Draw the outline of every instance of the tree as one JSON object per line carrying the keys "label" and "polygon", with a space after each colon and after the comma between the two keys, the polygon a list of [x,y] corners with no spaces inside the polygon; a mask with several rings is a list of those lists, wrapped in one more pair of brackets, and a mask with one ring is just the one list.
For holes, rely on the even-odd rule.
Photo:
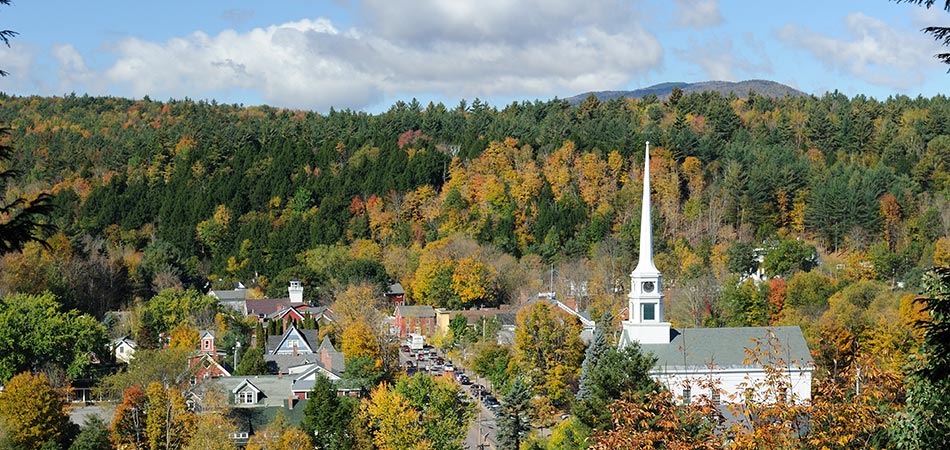
{"label": "tree", "polygon": [[808,272],[817,265],[817,252],[814,246],[807,244],[800,240],[781,240],[778,245],[770,249],[766,254],[763,261],[762,266],[767,275],[788,277],[796,272],[801,271]]}
{"label": "tree", "polygon": [[497,428],[498,448],[502,450],[517,450],[530,431],[532,416],[530,401],[531,397],[529,387],[520,377],[515,379],[507,395],[503,398],[499,412],[496,419]]}
{"label": "tree", "polygon": [[264,351],[257,347],[252,347],[245,352],[235,371],[235,375],[267,375],[268,373],[267,365],[263,357]]}
{"label": "tree", "polygon": [[67,413],[68,405],[64,395],[53,388],[45,374],[34,375],[28,372],[24,372],[13,377],[5,384],[3,392],[0,396],[0,423],[8,434],[8,438],[17,448],[28,449],[48,448],[49,443],[65,444],[72,438],[75,426],[70,423]]}
{"label": "tree", "polygon": [[710,450],[728,447],[724,442],[718,442],[716,431],[719,415],[716,407],[709,402],[697,402],[685,406],[676,404],[673,394],[665,389],[657,392],[638,394],[612,404],[609,411],[615,424],[612,428],[598,431],[595,435],[591,449],[597,450],[620,449],[706,449]]}
{"label": "tree", "polygon": [[655,392],[661,388],[650,376],[650,372],[654,367],[656,360],[652,355],[643,355],[638,344],[625,346],[621,351],[612,346],[607,349],[599,360],[591,368],[588,380],[588,395],[584,398],[577,398],[571,410],[583,424],[594,430],[605,430],[611,428],[612,424],[608,406],[614,402],[621,399],[622,395]]}
{"label": "tree", "polygon": [[208,449],[225,450],[238,450],[231,435],[240,431],[226,416],[218,413],[201,413],[196,416],[194,431],[189,438],[184,450],[204,450]]}
{"label": "tree", "polygon": [[585,352],[585,357],[582,364],[581,373],[578,385],[578,391],[575,399],[582,400],[589,398],[591,394],[591,372],[598,364],[602,356],[610,347],[605,334],[604,329],[612,325],[612,314],[607,311],[601,318],[596,325],[592,341]]}
{"label": "tree", "polygon": [[950,268],[936,268],[925,275],[923,282],[925,295],[915,300],[922,305],[926,316],[916,324],[923,331],[923,340],[919,350],[920,356],[907,381],[907,405],[900,417],[899,424],[894,431],[894,438],[899,448],[917,448],[922,442],[933,448],[950,448]]}
{"label": "tree", "polygon": [[194,414],[188,410],[181,392],[173,387],[166,388],[160,383],[152,382],[146,390],[147,403],[146,410],[145,428],[150,450],[173,450],[182,448],[190,436],[194,426]]}
{"label": "tree", "polygon": [[[941,42],[943,46],[950,46],[950,27],[928,26],[923,29],[922,31],[933,36],[936,40]],[[929,9],[937,1],[933,0],[893,0],[898,3],[908,3],[922,5]],[[946,64],[950,64],[950,53],[940,53],[934,56]],[[946,11],[950,11],[950,0],[946,0],[944,8]]]}
{"label": "tree", "polygon": [[[7,203],[7,183],[20,174],[15,170],[4,167],[0,168],[0,255],[21,250],[27,242],[37,242],[46,246],[44,234],[51,232],[55,227],[45,221],[54,209],[51,196],[46,193],[40,193],[31,199],[20,195]],[[13,148],[5,143],[11,131],[8,127],[0,127],[0,162],[13,160],[14,155]],[[6,46],[10,48],[10,38],[14,37],[17,33],[11,30],[0,30],[0,39]],[[9,5],[11,0],[0,0],[0,4]],[[5,71],[0,69],[0,78],[9,74]]]}
{"label": "tree", "polygon": [[317,449],[338,450],[348,449],[352,447],[352,437],[348,430],[354,410],[354,405],[350,397],[343,397],[339,396],[333,383],[325,377],[319,376],[309,394],[308,402],[303,411],[303,417],[300,427],[305,434],[310,437],[313,447]]}
{"label": "tree", "polygon": [[169,349],[161,350],[149,350],[139,349],[124,372],[120,372],[103,378],[99,388],[105,393],[116,397],[128,395],[127,390],[135,386],[147,386],[154,382],[158,382],[165,386],[181,386],[189,381],[190,372],[187,361],[189,352],[182,350]]}
{"label": "tree", "polygon": [[417,374],[399,380],[394,387],[395,392],[399,393],[408,400],[410,405],[420,413],[426,436],[430,439],[434,448],[452,450],[463,450],[463,441],[471,423],[475,416],[475,406],[467,400],[469,398],[461,390],[458,384],[451,381],[447,378],[434,378],[424,374]]}
{"label": "tree", "polygon": [[574,384],[580,374],[580,368],[583,358],[583,345],[579,337],[581,329],[580,323],[575,317],[551,308],[548,303],[539,302],[520,311],[516,318],[518,324],[515,336],[515,347],[511,363],[521,372],[525,374],[525,383],[538,393],[537,400],[543,404],[536,405],[542,410],[542,415],[554,415],[550,407],[558,408],[567,406],[571,397],[570,389]]}
{"label": "tree", "polygon": [[310,446],[310,441],[307,435],[297,428],[292,426],[284,414],[282,409],[278,409],[278,413],[265,429],[251,437],[246,448],[249,450],[296,450],[306,448]]}
{"label": "tree", "polygon": [[113,448],[110,439],[110,434],[107,423],[97,415],[93,414],[89,414],[85,416],[84,421],[76,438],[69,447],[69,450],[110,450]]}
{"label": "tree", "polygon": [[364,400],[361,405],[359,414],[371,430],[372,440],[376,447],[382,450],[399,450],[403,449],[422,450],[435,449],[431,441],[426,435],[426,430],[422,422],[422,414],[411,405],[408,399],[394,390],[386,383],[382,383],[371,392],[369,398]]}
{"label": "tree", "polygon": [[116,448],[146,449],[148,439],[145,431],[147,398],[144,390],[141,385],[135,385],[126,389],[123,393],[123,400],[116,408],[112,424],[111,441]]}

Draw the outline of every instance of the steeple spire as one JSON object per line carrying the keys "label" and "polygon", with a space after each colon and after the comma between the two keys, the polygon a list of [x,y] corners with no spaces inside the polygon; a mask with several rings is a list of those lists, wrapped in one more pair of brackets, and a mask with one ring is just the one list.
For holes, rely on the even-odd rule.
{"label": "steeple spire", "polygon": [[670,334],[671,324],[664,321],[664,314],[662,277],[653,262],[653,248],[651,210],[650,167],[649,142],[647,142],[644,160],[644,176],[640,236],[640,251],[638,264],[631,274],[630,292],[628,296],[628,320],[623,322],[623,333],[619,344],[621,348],[629,343],[636,342],[643,344],[668,344],[671,338]]}
{"label": "steeple spire", "polygon": [[640,243],[639,260],[634,272],[645,274],[659,274],[655,266],[653,260],[652,224],[651,209],[650,163],[649,142],[646,142],[642,204],[640,231]]}

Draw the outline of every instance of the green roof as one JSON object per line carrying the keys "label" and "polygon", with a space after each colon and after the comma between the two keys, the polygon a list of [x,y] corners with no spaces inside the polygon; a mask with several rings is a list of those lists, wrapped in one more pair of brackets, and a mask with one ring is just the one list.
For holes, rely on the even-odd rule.
{"label": "green roof", "polygon": [[[641,344],[642,353],[651,353],[657,357],[656,369],[660,371],[671,370],[688,370],[713,366],[720,369],[762,367],[764,363],[773,363],[785,362],[789,367],[802,368],[814,367],[814,363],[800,328],[795,326],[775,327],[698,328],[687,328],[680,330],[670,330],[673,337],[669,344]],[[754,354],[760,355],[760,362],[750,360]]]}

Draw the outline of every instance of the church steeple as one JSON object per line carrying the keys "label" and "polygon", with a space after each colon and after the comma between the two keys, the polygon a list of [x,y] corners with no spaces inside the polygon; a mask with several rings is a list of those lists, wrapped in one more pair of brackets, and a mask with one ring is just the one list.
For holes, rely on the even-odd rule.
{"label": "church steeple", "polygon": [[670,342],[670,323],[664,322],[663,305],[662,278],[653,261],[650,173],[649,141],[645,149],[643,193],[640,229],[640,251],[638,264],[631,274],[631,288],[628,297],[628,320],[622,323],[624,329],[620,344],[622,346],[635,341],[644,344],[666,344]]}
{"label": "church steeple", "polygon": [[639,260],[634,272],[643,274],[660,275],[654,264],[653,259],[652,222],[651,205],[650,164],[649,146],[649,142],[646,142],[645,156],[644,161],[644,175],[642,199],[642,206],[640,228],[640,235]]}

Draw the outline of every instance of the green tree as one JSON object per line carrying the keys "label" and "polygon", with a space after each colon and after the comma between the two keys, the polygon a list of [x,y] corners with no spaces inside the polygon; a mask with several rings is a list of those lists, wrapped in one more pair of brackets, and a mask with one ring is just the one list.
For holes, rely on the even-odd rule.
{"label": "green tree", "polygon": [[462,342],[466,337],[468,328],[468,324],[467,320],[465,316],[461,314],[457,314],[449,321],[449,328],[452,334],[452,338],[457,342]]}
{"label": "green tree", "polygon": [[919,350],[920,357],[907,381],[908,385],[906,407],[899,419],[899,426],[894,429],[894,438],[899,448],[920,448],[921,444],[929,448],[950,448],[950,268],[935,268],[924,276],[923,283],[925,296],[918,298],[924,309],[925,317],[916,324],[923,332],[923,340]]}
{"label": "green tree", "polygon": [[263,356],[264,352],[260,348],[252,347],[245,352],[235,371],[235,375],[245,376],[248,375],[267,375],[268,371],[266,363]]}
{"label": "green tree", "polygon": [[754,273],[758,268],[758,262],[753,244],[749,242],[736,241],[729,246],[727,250],[726,261],[727,268],[730,273],[744,276]]}
{"label": "green tree", "polygon": [[808,272],[817,265],[817,252],[814,246],[807,244],[800,240],[781,240],[777,245],[767,251],[762,266],[768,276],[777,276],[788,277],[799,271]]}
{"label": "green tree", "polygon": [[75,425],[71,424],[67,412],[68,405],[64,395],[53,388],[44,374],[33,375],[27,371],[13,377],[5,384],[3,392],[0,396],[0,425],[5,429],[12,444],[19,449],[34,449],[47,448],[52,444],[64,445],[73,437]]}
{"label": "green tree", "polygon": [[571,410],[585,426],[595,430],[605,430],[611,428],[612,422],[608,406],[621,398],[623,394],[644,394],[658,391],[660,387],[649,374],[656,362],[655,357],[643,354],[638,344],[625,346],[621,351],[611,345],[590,369],[587,386],[588,394],[585,398],[578,397]]}
{"label": "green tree", "polygon": [[581,373],[578,385],[578,391],[575,399],[582,400],[589,398],[591,394],[591,372],[599,363],[602,356],[610,348],[604,329],[612,325],[613,317],[611,313],[607,311],[596,325],[592,341],[585,352],[585,357],[582,364]]}
{"label": "green tree", "polygon": [[531,397],[529,386],[518,376],[513,382],[508,394],[503,398],[499,412],[496,418],[498,446],[499,450],[518,450],[531,429],[532,411],[530,403]]}
{"label": "green tree", "polygon": [[471,423],[475,416],[475,406],[467,400],[468,396],[461,392],[459,385],[445,378],[434,378],[421,373],[399,380],[394,387],[395,392],[399,393],[408,400],[410,405],[420,413],[426,436],[431,440],[434,447],[440,449],[459,450],[463,448],[463,441]]}
{"label": "green tree", "polygon": [[99,389],[108,394],[117,397],[121,395],[126,397],[128,389],[137,386],[147,386],[157,381],[164,386],[176,386],[181,387],[189,381],[191,372],[188,366],[188,352],[183,350],[168,349],[162,350],[143,350],[135,351],[134,357],[124,372],[120,372],[103,378]]}
{"label": "green tree", "polygon": [[540,395],[537,399],[556,408],[567,406],[571,397],[570,387],[576,383],[584,356],[584,348],[579,336],[581,329],[581,325],[577,318],[553,309],[548,303],[539,302],[520,311],[516,318],[518,324],[515,336],[515,347],[511,363],[521,372],[525,374],[525,382]]}
{"label": "green tree", "polygon": [[110,434],[107,423],[97,415],[93,414],[89,414],[84,417],[84,422],[80,429],[79,433],[68,449],[71,450],[111,450],[113,447],[110,438]]}
{"label": "green tree", "polygon": [[305,434],[310,437],[313,447],[317,449],[340,450],[352,448],[353,443],[349,427],[355,406],[350,397],[343,397],[339,396],[335,387],[331,381],[325,377],[319,376],[316,381],[308,396],[308,402],[304,408],[302,421],[300,427]]}

